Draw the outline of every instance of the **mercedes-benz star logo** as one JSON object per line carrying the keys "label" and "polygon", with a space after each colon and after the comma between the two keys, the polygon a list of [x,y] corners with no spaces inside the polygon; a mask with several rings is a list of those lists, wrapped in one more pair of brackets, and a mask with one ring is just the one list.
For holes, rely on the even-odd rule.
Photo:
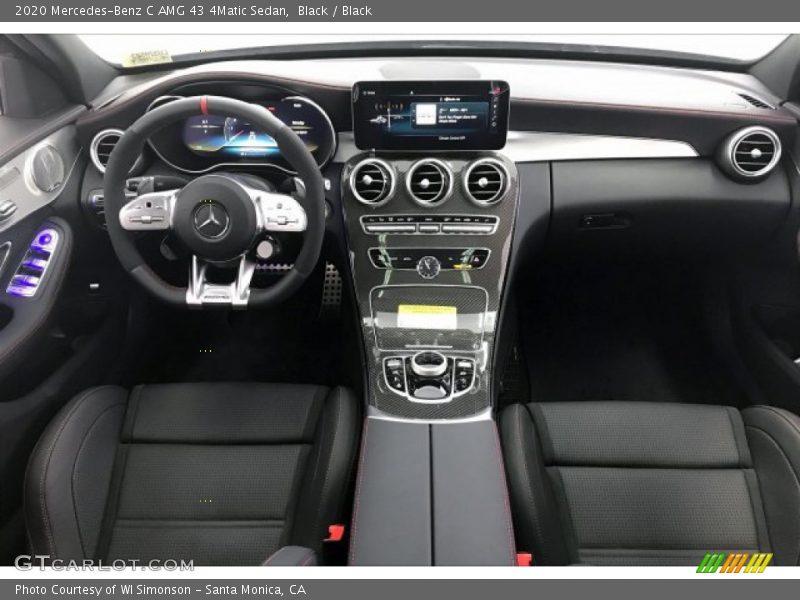
{"label": "mercedes-benz star logo", "polygon": [[225,208],[220,204],[212,200],[206,200],[195,209],[193,218],[196,231],[202,236],[209,239],[216,239],[221,237],[227,232],[230,222],[229,216]]}

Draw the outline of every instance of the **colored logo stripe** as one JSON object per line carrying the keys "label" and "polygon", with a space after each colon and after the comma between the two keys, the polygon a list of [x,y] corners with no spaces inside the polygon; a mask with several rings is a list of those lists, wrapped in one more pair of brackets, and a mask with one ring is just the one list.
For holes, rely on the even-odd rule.
{"label": "colored logo stripe", "polygon": [[763,573],[766,568],[773,558],[773,553],[755,553],[751,555],[748,553],[706,553],[696,571],[699,573],[736,573],[742,572],[747,573]]}
{"label": "colored logo stripe", "polygon": [[754,554],[744,571],[746,573],[763,573],[773,556],[772,552],[767,554],[759,553],[761,554]]}

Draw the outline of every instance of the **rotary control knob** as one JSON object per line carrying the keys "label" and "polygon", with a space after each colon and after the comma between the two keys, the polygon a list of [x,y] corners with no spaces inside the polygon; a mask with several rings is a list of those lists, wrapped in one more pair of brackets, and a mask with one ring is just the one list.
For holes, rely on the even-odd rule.
{"label": "rotary control knob", "polygon": [[448,364],[447,358],[439,352],[433,351],[424,351],[416,354],[411,358],[411,366],[412,370],[417,376],[427,378],[434,378],[442,376],[446,372]]}
{"label": "rotary control knob", "polygon": [[441,269],[441,263],[435,256],[425,256],[420,258],[417,264],[417,271],[419,275],[425,279],[433,279],[438,275]]}

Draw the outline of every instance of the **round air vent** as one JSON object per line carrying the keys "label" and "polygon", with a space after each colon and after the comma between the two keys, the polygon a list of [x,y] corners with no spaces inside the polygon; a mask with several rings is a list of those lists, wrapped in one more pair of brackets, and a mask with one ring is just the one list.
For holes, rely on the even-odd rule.
{"label": "round air vent", "polygon": [[[121,129],[107,129],[96,134],[92,141],[90,148],[90,158],[97,169],[102,173],[104,173],[112,151],[124,133]],[[143,165],[143,157],[141,154],[131,169],[130,173],[137,173]]]}
{"label": "round air vent", "polygon": [[731,175],[739,178],[754,179],[766,176],[777,164],[781,155],[781,143],[776,133],[767,127],[754,126],[741,129],[735,132],[728,137],[722,146],[719,158],[721,166]]}
{"label": "round air vent", "polygon": [[406,187],[408,192],[417,203],[423,206],[435,206],[444,202],[451,194],[453,182],[451,172],[445,163],[436,159],[426,159],[415,162],[410,168],[406,177]]}
{"label": "round air vent", "polygon": [[495,159],[479,159],[469,165],[463,175],[463,186],[470,199],[479,206],[491,206],[500,201],[508,188],[509,180],[508,171],[500,161]]}
{"label": "round air vent", "polygon": [[118,129],[108,129],[100,132],[93,138],[90,149],[90,156],[93,163],[100,172],[104,172],[112,151],[124,132]]}
{"label": "round air vent", "polygon": [[357,163],[350,175],[349,182],[353,194],[358,201],[366,205],[377,206],[381,205],[388,201],[394,192],[395,180],[392,168],[384,161],[377,159],[370,158]]}

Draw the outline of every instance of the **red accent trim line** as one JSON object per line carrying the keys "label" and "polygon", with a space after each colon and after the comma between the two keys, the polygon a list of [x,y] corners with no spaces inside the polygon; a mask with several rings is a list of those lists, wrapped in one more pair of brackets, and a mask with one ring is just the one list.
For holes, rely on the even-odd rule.
{"label": "red accent trim line", "polygon": [[208,109],[208,100],[207,96],[202,96],[200,99],[200,109],[202,114],[207,116],[209,114]]}

